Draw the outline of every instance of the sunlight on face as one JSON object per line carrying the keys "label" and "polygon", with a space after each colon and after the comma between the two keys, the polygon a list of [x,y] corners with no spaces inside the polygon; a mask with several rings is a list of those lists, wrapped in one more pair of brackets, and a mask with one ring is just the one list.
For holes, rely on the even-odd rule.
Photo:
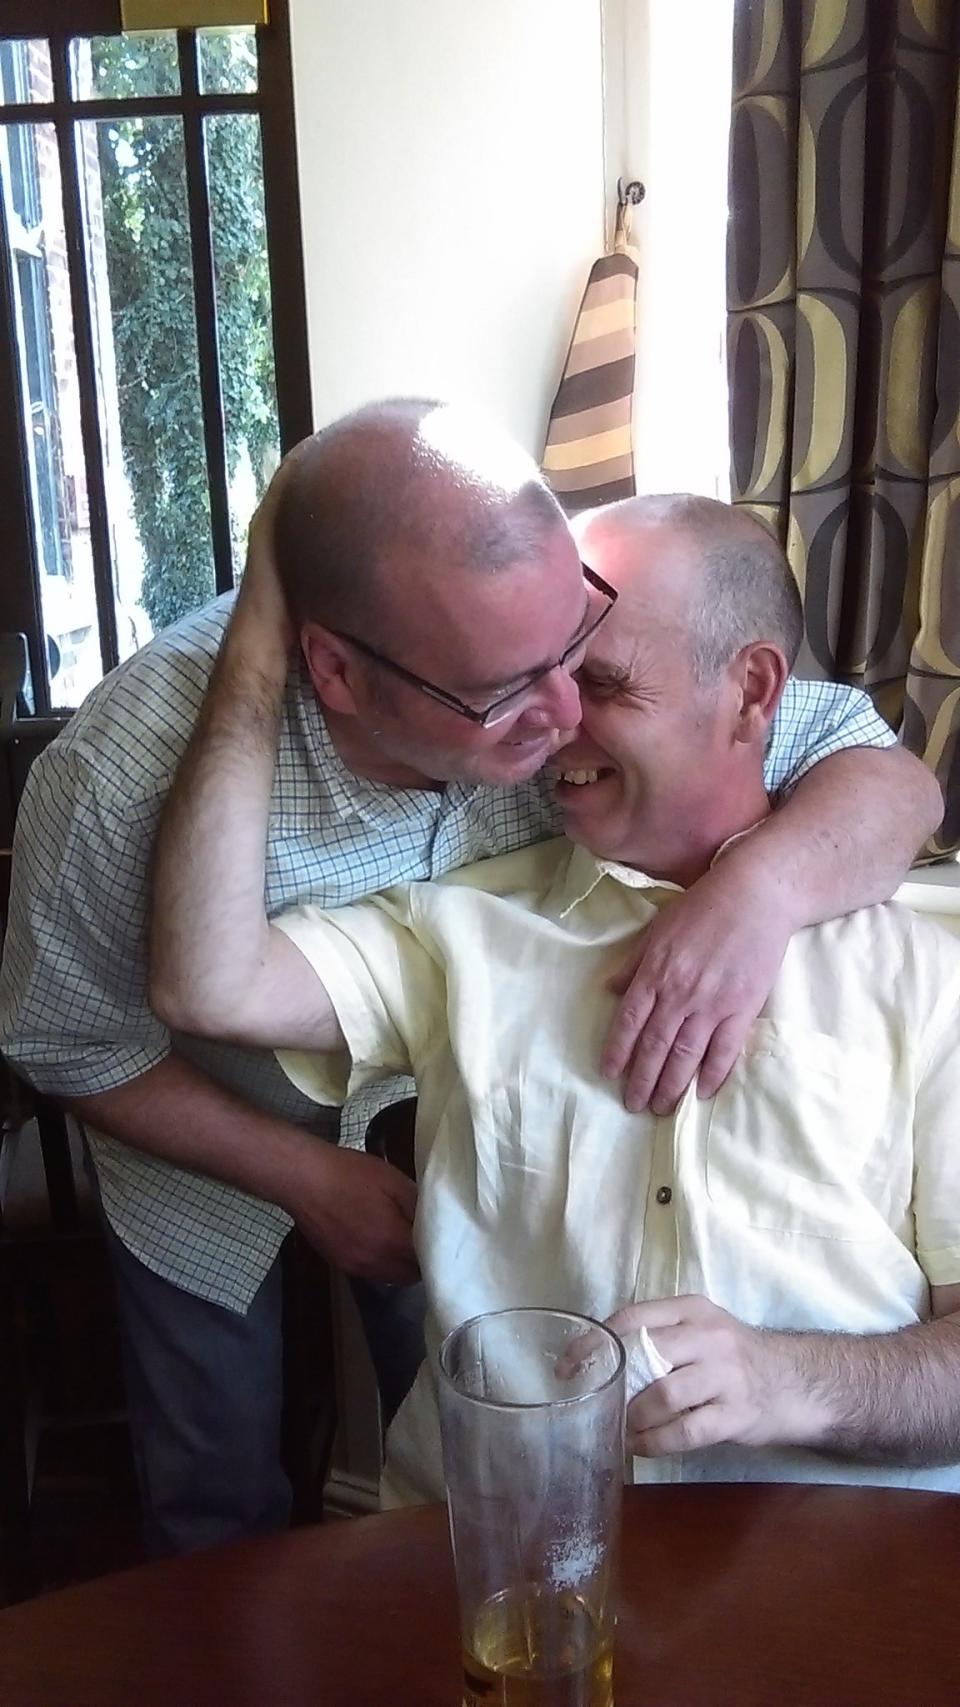
{"label": "sunlight on face", "polygon": [[509,499],[530,481],[539,479],[539,470],[531,457],[507,435],[481,415],[455,405],[443,405],[429,412],[421,422],[417,435],[417,448],[426,461],[460,473],[465,485],[482,487],[497,499]]}

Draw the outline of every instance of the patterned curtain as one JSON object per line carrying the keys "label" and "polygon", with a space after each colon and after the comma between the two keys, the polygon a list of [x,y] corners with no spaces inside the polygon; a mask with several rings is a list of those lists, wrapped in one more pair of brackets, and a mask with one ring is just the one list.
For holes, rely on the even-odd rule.
{"label": "patterned curtain", "polygon": [[958,126],[960,7],[955,0],[736,0],[728,283],[733,498],[770,522],[784,543],[804,598],[807,636],[799,672],[862,685],[911,748],[935,770],[947,797],[946,819],[930,851],[941,854],[960,846],[960,250],[960,132]]}

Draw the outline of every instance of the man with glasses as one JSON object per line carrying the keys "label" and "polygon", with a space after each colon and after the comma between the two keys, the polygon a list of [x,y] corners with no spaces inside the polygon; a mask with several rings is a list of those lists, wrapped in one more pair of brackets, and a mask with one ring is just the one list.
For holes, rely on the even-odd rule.
{"label": "man with glasses", "polygon": [[[781,548],[752,517],[711,500],[680,496],[615,503],[585,521],[583,553],[620,592],[589,641],[577,678],[583,721],[550,766],[566,836],[336,910],[302,905],[269,924],[263,907],[263,856],[285,650],[267,588],[255,607],[244,592],[191,756],[174,787],[158,843],[152,993],[165,1017],[202,1034],[278,1049],[292,1081],[322,1104],[397,1068],[413,1070],[418,1087],[416,1244],[427,1292],[427,1356],[389,1431],[382,1495],[388,1505],[443,1497],[435,1360],[444,1335],[467,1319],[506,1307],[551,1306],[610,1321],[631,1349],[628,1433],[636,1481],[765,1480],[887,1483],[955,1489],[960,1485],[960,1156],[956,1142],[960,942],[900,906],[872,906],[815,924],[797,932],[728,1080],[712,1098],[692,1085],[668,1116],[630,1114],[598,1063],[614,1004],[608,978],[640,927],[682,909],[693,888],[763,839],[772,814],[762,769],[767,733],[803,636],[801,601]],[[740,906],[765,909],[762,870]],[[785,893],[782,938],[798,920]],[[590,1355],[589,1335],[570,1360]]]}
{"label": "man with glasses", "polygon": [[[332,1144],[337,1118],[298,1093],[266,1053],[172,1036],[151,1014],[145,989],[148,868],[158,815],[203,703],[232,603],[227,597],[161,636],[104,682],[33,768],[20,812],[0,1005],[0,1043],[27,1078],[74,1109],[87,1125],[117,1281],[132,1428],[151,1545],[180,1551],[283,1524],[290,1492],[280,1468],[280,1247],[292,1222],[336,1265],[367,1282],[410,1283],[417,1275],[410,1230],[416,1195],[411,1182],[380,1159]],[[262,887],[271,914],[304,901],[334,907],[406,879],[428,878],[556,833],[556,803],[539,773],[579,723],[580,699],[573,672],[608,595],[587,578],[561,513],[528,457],[468,412],[417,400],[371,405],[311,438],[287,463],[253,534],[253,553],[275,544],[300,654],[287,672]],[[666,1104],[697,1068],[719,1083],[773,980],[785,939],[783,895],[802,924],[806,899],[819,915],[889,894],[937,818],[937,789],[920,765],[898,749],[863,697],[823,684],[793,687],[766,754],[769,788],[797,787],[749,849],[735,852],[645,933],[632,958],[637,969],[604,1057],[610,1075],[625,1073],[629,1106]],[[419,1357],[416,1322],[388,1333],[399,1366],[386,1370],[386,1410],[396,1403]],[[770,849],[781,893],[754,883]],[[261,592],[253,576],[242,605],[256,614]],[[754,906],[744,915],[739,898],[753,882]],[[857,789],[857,823],[848,824],[850,790]]]}
{"label": "man with glasses", "polygon": [[586,612],[574,638],[557,659],[532,671],[520,685],[506,690],[484,707],[469,706],[456,695],[410,671],[358,637],[336,629],[330,630],[334,637],[347,642],[366,657],[386,669],[396,677],[481,728],[490,729],[517,714],[545,676],[555,669],[572,672],[577,668],[587,643],[616,600],[616,591],[585,564],[581,564],[586,590]]}

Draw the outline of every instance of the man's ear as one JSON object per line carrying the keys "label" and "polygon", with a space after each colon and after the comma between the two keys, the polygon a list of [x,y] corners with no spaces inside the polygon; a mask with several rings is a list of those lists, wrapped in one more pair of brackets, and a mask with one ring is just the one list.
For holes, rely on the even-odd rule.
{"label": "man's ear", "polygon": [[740,694],[740,708],[735,735],[736,741],[744,743],[763,743],[783,692],[789,673],[789,667],[784,653],[772,643],[755,642],[742,649],[734,662]]}
{"label": "man's ear", "polygon": [[301,648],[313,686],[323,705],[332,711],[347,715],[356,715],[358,711],[356,694],[357,668],[347,646],[335,635],[319,623],[308,621],[302,625],[300,633]]}

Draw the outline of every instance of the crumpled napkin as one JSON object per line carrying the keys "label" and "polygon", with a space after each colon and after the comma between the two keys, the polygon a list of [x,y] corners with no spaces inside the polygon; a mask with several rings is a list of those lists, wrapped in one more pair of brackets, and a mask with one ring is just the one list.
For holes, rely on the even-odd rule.
{"label": "crumpled napkin", "polygon": [[638,1332],[622,1336],[626,1355],[626,1398],[628,1403],[654,1381],[670,1373],[674,1367],[658,1350],[646,1328],[642,1326]]}
{"label": "crumpled napkin", "polygon": [[[673,1366],[657,1349],[647,1329],[643,1327],[638,1332],[622,1336],[626,1357],[626,1405],[655,1380],[670,1373]],[[646,1479],[640,1467],[645,1462],[628,1454],[625,1463],[625,1479],[630,1485]]]}

